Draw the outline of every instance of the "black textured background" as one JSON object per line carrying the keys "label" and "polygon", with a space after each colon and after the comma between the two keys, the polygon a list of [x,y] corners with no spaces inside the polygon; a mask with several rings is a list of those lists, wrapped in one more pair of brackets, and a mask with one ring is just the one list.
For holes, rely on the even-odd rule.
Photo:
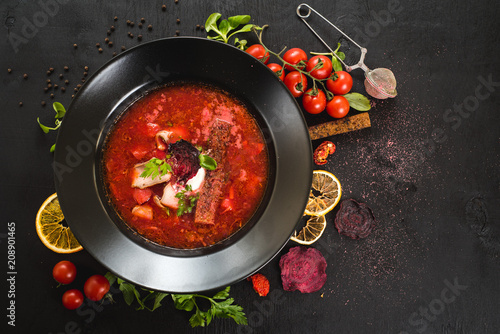
{"label": "black textured background", "polygon": [[[276,52],[286,46],[321,52],[327,51],[295,15],[296,2],[282,0],[260,1],[139,1],[19,1],[3,0],[0,5],[2,28],[0,43],[0,154],[2,158],[0,183],[2,278],[2,328],[21,333],[367,333],[499,333],[500,329],[498,314],[500,295],[500,181],[499,177],[500,131],[499,2],[495,0],[465,1],[311,1],[311,5],[341,27],[368,49],[366,63],[370,68],[387,67],[392,69],[398,80],[398,98],[388,101],[376,101],[370,113],[372,128],[331,138],[338,148],[325,167],[339,178],[343,187],[343,198],[353,198],[372,206],[378,223],[374,232],[365,240],[355,241],[339,236],[333,225],[335,210],[327,216],[329,224],[322,238],[314,245],[327,259],[327,283],[319,292],[310,294],[282,291],[278,262],[281,253],[261,271],[271,282],[271,295],[265,298],[258,297],[246,281],[233,285],[231,294],[249,316],[249,326],[238,326],[229,320],[215,320],[207,329],[191,329],[188,323],[189,313],[175,310],[167,298],[162,308],[153,313],[131,309],[116,293],[116,303],[93,307],[88,305],[79,312],[65,310],[59,301],[65,288],[57,288],[51,276],[52,265],[66,258],[77,264],[80,275],[73,287],[80,287],[88,275],[106,272],[86,251],[66,256],[50,252],[38,239],[34,226],[36,212],[44,199],[55,191],[49,149],[55,140],[55,134],[45,135],[36,124],[36,117],[49,124],[53,119],[52,101],[58,101],[68,106],[75,86],[82,80],[85,65],[93,73],[123,47],[138,45],[137,34],[143,34],[142,42],[176,34],[205,37],[205,32],[197,29],[213,11],[226,16],[250,13],[254,24],[271,26],[264,33],[264,43]],[[7,225],[10,221],[16,225],[16,328],[7,325]],[[59,72],[70,81],[67,91],[54,90],[54,100],[43,89],[48,78],[59,84]],[[333,46],[340,36],[317,20],[313,22]],[[363,92],[361,69],[353,72],[355,91]],[[112,23],[117,27],[111,36],[113,48],[103,44]],[[310,125],[328,120],[328,116],[305,117]],[[137,24],[142,16],[147,20],[142,30]],[[50,77],[45,73],[51,66],[56,70]],[[135,21],[135,27],[127,27],[125,20]],[[104,52],[99,53],[95,43],[101,43]],[[356,58],[348,50],[349,61]],[[295,245],[290,242],[282,252]],[[144,27],[152,23],[152,32]],[[252,44],[256,37],[247,35]]]}

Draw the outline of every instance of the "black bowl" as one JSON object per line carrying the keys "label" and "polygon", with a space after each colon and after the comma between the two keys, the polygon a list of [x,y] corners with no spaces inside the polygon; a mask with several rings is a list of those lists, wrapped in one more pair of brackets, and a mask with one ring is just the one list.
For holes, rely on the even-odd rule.
{"label": "black bowl", "polygon": [[[312,180],[312,150],[307,127],[298,105],[287,89],[271,70],[248,54],[230,45],[199,38],[178,37],[158,40],[140,45],[114,58],[93,75],[81,89],[69,107],[57,138],[54,166],[57,194],[67,222],[75,235],[85,249],[107,268],[121,278],[149,289],[180,293],[211,290],[232,284],[256,272],[276,255],[289,239],[304,211]],[[109,130],[128,106],[150,89],[177,81],[191,81],[212,84],[233,94],[249,106],[260,126],[266,140],[270,157],[270,176],[266,193],[260,207],[247,225],[229,238],[213,246],[191,250],[179,250],[155,244],[138,235],[119,219],[108,199],[101,177],[101,156],[103,143]]]}

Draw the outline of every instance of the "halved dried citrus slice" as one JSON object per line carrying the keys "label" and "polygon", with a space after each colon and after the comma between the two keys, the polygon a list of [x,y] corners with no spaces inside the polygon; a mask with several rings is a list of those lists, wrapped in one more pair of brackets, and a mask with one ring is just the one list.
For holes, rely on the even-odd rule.
{"label": "halved dried citrus slice", "polygon": [[57,253],[71,253],[79,251],[83,249],[71,231],[69,227],[63,225],[64,216],[61,210],[56,192],[45,200],[38,212],[36,218],[36,230],[40,239],[46,247]]}
{"label": "halved dried citrus slice", "polygon": [[290,239],[300,244],[309,245],[313,243],[319,239],[323,233],[325,229],[326,225],[326,220],[325,216],[311,216],[302,230],[297,234],[296,230]]}
{"label": "halved dried citrus slice", "polygon": [[304,213],[307,215],[316,216],[324,216],[334,208],[338,203],[341,197],[341,185],[339,181],[332,173],[322,170],[315,170],[313,173],[312,187],[310,193],[309,199]]}

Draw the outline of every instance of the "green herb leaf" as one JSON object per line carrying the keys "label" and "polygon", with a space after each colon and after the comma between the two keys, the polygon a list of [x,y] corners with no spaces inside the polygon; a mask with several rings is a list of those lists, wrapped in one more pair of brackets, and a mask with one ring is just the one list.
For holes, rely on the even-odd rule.
{"label": "green herb leaf", "polygon": [[55,118],[57,119],[65,117],[66,111],[64,107],[61,103],[57,102],[54,102],[53,105],[54,110],[56,111],[56,115]]}
{"label": "green herb leaf", "polygon": [[53,144],[50,149],[50,151],[52,154],[55,150],[56,144]]}
{"label": "green herb leaf", "polygon": [[144,166],[144,171],[139,176],[145,178],[150,177],[154,180],[156,177],[160,177],[167,174],[168,172],[172,172],[172,169],[170,165],[164,160],[156,158],[151,158]]}
{"label": "green herb leaf", "polygon": [[109,282],[110,286],[111,286],[116,282],[117,278],[115,275],[110,272],[108,272],[104,275],[105,277]]}
{"label": "green herb leaf", "polygon": [[332,65],[333,69],[335,72],[340,71],[342,71],[342,65],[340,61],[335,57],[332,57]]}
{"label": "green herb leaf", "polygon": [[175,294],[177,295],[172,294],[172,298],[174,301],[174,305],[177,309],[182,310],[188,311],[188,312],[192,311],[195,306],[194,299],[193,295],[185,295]]}
{"label": "green herb leaf", "polygon": [[235,15],[237,16],[228,17],[228,22],[231,28],[234,29],[238,27],[239,25],[248,23],[250,20],[251,19],[250,15]]}
{"label": "green herb leaf", "polygon": [[[217,25],[218,20],[222,17],[220,13],[212,13],[208,18],[205,24],[205,30],[207,33],[211,31],[215,33],[215,36],[207,36],[208,39],[217,40],[227,43],[229,42],[230,38],[236,34],[244,32],[250,32],[254,28],[257,30],[262,30],[262,28],[252,24],[247,24],[251,18],[249,15],[238,15],[229,17],[223,20]],[[245,39],[241,41],[236,39],[234,43],[239,49],[245,50],[247,43]],[[237,30],[239,26],[245,24],[241,29]]]}
{"label": "green herb leaf", "polygon": [[359,93],[353,92],[343,95],[348,101],[351,108],[355,109],[359,111],[367,111],[371,109],[371,105],[369,99],[365,96]]}
{"label": "green herb leaf", "polygon": [[165,297],[169,295],[168,293],[155,292],[155,297],[153,307],[151,310],[152,311],[156,310],[158,307],[162,306],[161,302]]}
{"label": "green herb leaf", "polygon": [[136,293],[138,293],[134,286],[131,284],[122,280],[121,279],[122,283],[121,284],[119,279],[118,281],[119,285],[119,288],[122,292],[125,302],[130,306],[136,298]]}
{"label": "green herb leaf", "polygon": [[215,170],[217,167],[217,163],[214,159],[207,155],[201,154],[199,156],[200,166],[208,170]]}
{"label": "green herb leaf", "polygon": [[214,13],[210,15],[206,21],[205,26],[205,32],[214,31],[220,34],[220,32],[217,27],[217,22],[220,18],[222,15],[219,13]]}
{"label": "green herb leaf", "polygon": [[246,25],[240,29],[232,33],[228,36],[228,39],[234,35],[239,33],[248,32],[252,31],[252,27],[258,27],[252,24],[248,24]]}
{"label": "green herb leaf", "polygon": [[194,328],[195,327],[202,326],[200,327],[205,327],[205,320],[204,315],[197,307],[195,314],[193,314],[189,320],[190,325]]}
{"label": "green herb leaf", "polygon": [[213,299],[225,299],[229,297],[230,285],[223,290],[219,292],[215,295],[214,295]]}
{"label": "green herb leaf", "polygon": [[178,203],[177,216],[181,216],[185,213],[191,213],[195,205],[198,198],[199,198],[199,194],[197,194],[193,196],[186,196],[186,193],[192,191],[192,186],[190,185],[186,185],[185,189],[182,190],[175,195],[175,198],[178,198]]}
{"label": "green herb leaf", "polygon": [[44,133],[49,133],[49,131],[53,128],[50,128],[40,123],[39,118],[37,118],[37,121],[40,127]]}

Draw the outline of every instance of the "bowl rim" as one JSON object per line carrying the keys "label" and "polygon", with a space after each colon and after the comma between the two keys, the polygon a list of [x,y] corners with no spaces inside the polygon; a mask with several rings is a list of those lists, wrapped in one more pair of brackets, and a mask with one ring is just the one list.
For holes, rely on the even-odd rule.
{"label": "bowl rim", "polygon": [[[132,283],[152,290],[182,293],[206,291],[224,287],[247,277],[266,265],[286,244],[303,214],[312,181],[312,147],[306,122],[296,101],[276,75],[262,63],[234,46],[198,37],[173,37],[155,40],[132,48],[113,58],[88,79],[70,104],[58,134],[53,166],[57,191],[62,210],[71,229],[84,248],[105,267],[116,275]],[[154,84],[155,74],[151,72],[160,68],[159,74],[165,73],[169,83],[183,77],[213,84],[252,104],[261,115],[268,126],[268,135],[272,140],[276,156],[276,172],[268,204],[259,219],[249,231],[238,240],[226,247],[209,254],[183,257],[160,254],[137,244],[121,232],[109,216],[99,194],[96,173],[96,159],[98,144],[105,137],[104,124],[114,120],[112,111],[146,87]],[[184,69],[177,63],[193,65]]]}

